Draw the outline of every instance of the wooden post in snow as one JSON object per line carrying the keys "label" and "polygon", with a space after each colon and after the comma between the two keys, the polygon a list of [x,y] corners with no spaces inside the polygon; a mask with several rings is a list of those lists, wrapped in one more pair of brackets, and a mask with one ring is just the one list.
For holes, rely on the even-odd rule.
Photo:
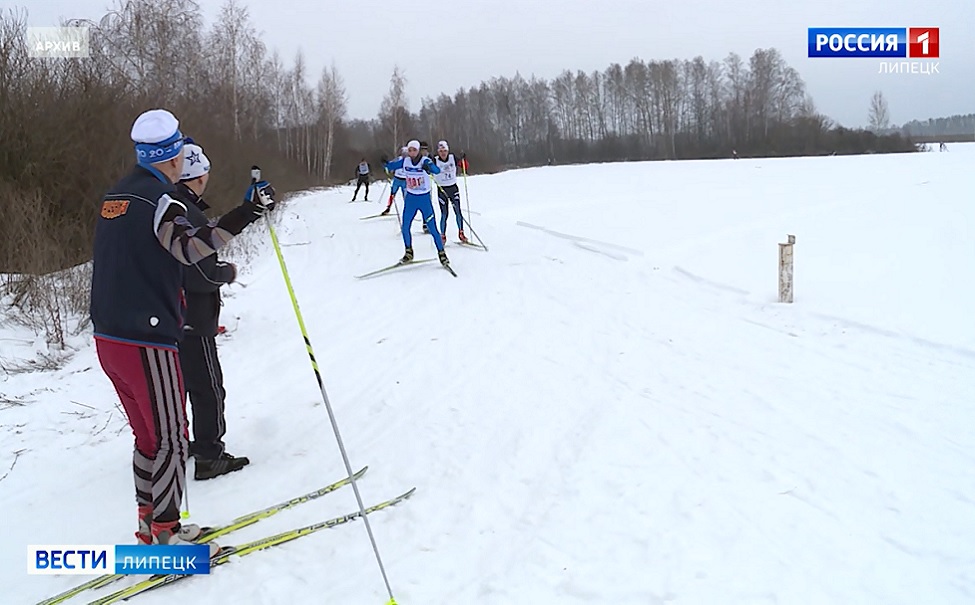
{"label": "wooden post in snow", "polygon": [[787,243],[779,243],[779,274],[778,282],[779,302],[789,303],[793,303],[793,249],[796,239],[794,235],[787,235],[788,239]]}

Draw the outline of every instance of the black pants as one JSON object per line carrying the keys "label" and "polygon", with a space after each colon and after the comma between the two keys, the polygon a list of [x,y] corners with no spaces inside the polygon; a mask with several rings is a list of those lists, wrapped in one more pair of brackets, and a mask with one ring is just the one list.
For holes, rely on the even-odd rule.
{"label": "black pants", "polygon": [[364,183],[365,187],[365,198],[368,198],[369,186],[369,180],[368,176],[360,176],[358,179],[356,189],[353,198],[354,200],[357,196],[360,188]]}
{"label": "black pants", "polygon": [[463,216],[461,212],[459,187],[455,184],[438,187],[438,198],[441,211],[441,218],[440,222],[441,232],[445,234],[450,205],[454,205],[455,217],[459,231],[463,229]]}
{"label": "black pants", "polygon": [[225,391],[223,385],[223,376],[217,353],[215,338],[211,336],[201,337],[186,335],[180,345],[179,350],[185,389],[189,397],[192,413],[192,439],[189,449],[190,455],[209,460],[217,459],[224,453],[225,445],[222,439],[226,431],[224,412]]}

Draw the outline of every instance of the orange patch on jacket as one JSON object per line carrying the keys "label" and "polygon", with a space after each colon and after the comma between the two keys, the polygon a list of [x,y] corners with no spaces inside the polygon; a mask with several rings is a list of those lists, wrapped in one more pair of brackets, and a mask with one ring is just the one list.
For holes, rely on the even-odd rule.
{"label": "orange patch on jacket", "polygon": [[107,200],[102,203],[101,216],[107,219],[113,219],[123,215],[126,213],[130,202],[129,200]]}

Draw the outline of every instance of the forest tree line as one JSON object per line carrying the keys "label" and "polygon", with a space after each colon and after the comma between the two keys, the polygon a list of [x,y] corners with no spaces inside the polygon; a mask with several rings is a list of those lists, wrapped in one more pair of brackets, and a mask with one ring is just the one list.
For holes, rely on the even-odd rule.
{"label": "forest tree line", "polygon": [[33,59],[25,45],[26,11],[10,10],[0,16],[0,212],[0,273],[44,273],[88,260],[100,196],[134,161],[129,134],[133,118],[146,109],[163,106],[178,115],[183,132],[204,146],[214,166],[206,198],[218,212],[235,205],[247,183],[249,166],[257,162],[281,192],[349,181],[358,158],[364,155],[375,164],[382,154],[391,155],[411,136],[434,142],[446,137],[455,151],[466,150],[474,173],[516,166],[605,161],[708,158],[744,157],[914,151],[915,147],[906,136],[839,128],[817,111],[798,72],[774,49],[759,49],[746,59],[732,53],[721,60],[634,60],[589,73],[567,70],[551,80],[530,76],[497,77],[451,95],[420,99],[420,110],[413,112],[406,91],[407,75],[396,68],[377,118],[368,121],[347,118],[348,91],[334,66],[312,74],[300,52],[289,64],[265,45],[243,5],[229,0],[209,26],[194,0],[119,0],[99,21],[70,21],[64,24],[89,27],[91,55],[88,59]]}
{"label": "forest tree line", "polygon": [[923,120],[912,120],[902,125],[899,130],[907,137],[945,137],[946,140],[955,138],[970,141],[975,139],[975,113]]}

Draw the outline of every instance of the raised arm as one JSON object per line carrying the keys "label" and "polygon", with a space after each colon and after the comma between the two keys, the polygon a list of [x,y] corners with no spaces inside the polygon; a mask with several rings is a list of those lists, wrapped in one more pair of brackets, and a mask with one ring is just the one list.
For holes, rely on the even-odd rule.
{"label": "raised arm", "polygon": [[194,228],[186,217],[185,205],[164,193],[158,201],[153,228],[156,236],[161,245],[181,263],[187,265],[192,265],[213,254],[249,225],[268,212],[274,203],[273,196],[274,192],[270,185],[262,181],[248,190],[248,195],[243,203],[218,219],[211,221],[203,227]]}
{"label": "raised arm", "polygon": [[385,163],[385,167],[387,171],[394,171],[403,167],[404,158],[400,157]]}

